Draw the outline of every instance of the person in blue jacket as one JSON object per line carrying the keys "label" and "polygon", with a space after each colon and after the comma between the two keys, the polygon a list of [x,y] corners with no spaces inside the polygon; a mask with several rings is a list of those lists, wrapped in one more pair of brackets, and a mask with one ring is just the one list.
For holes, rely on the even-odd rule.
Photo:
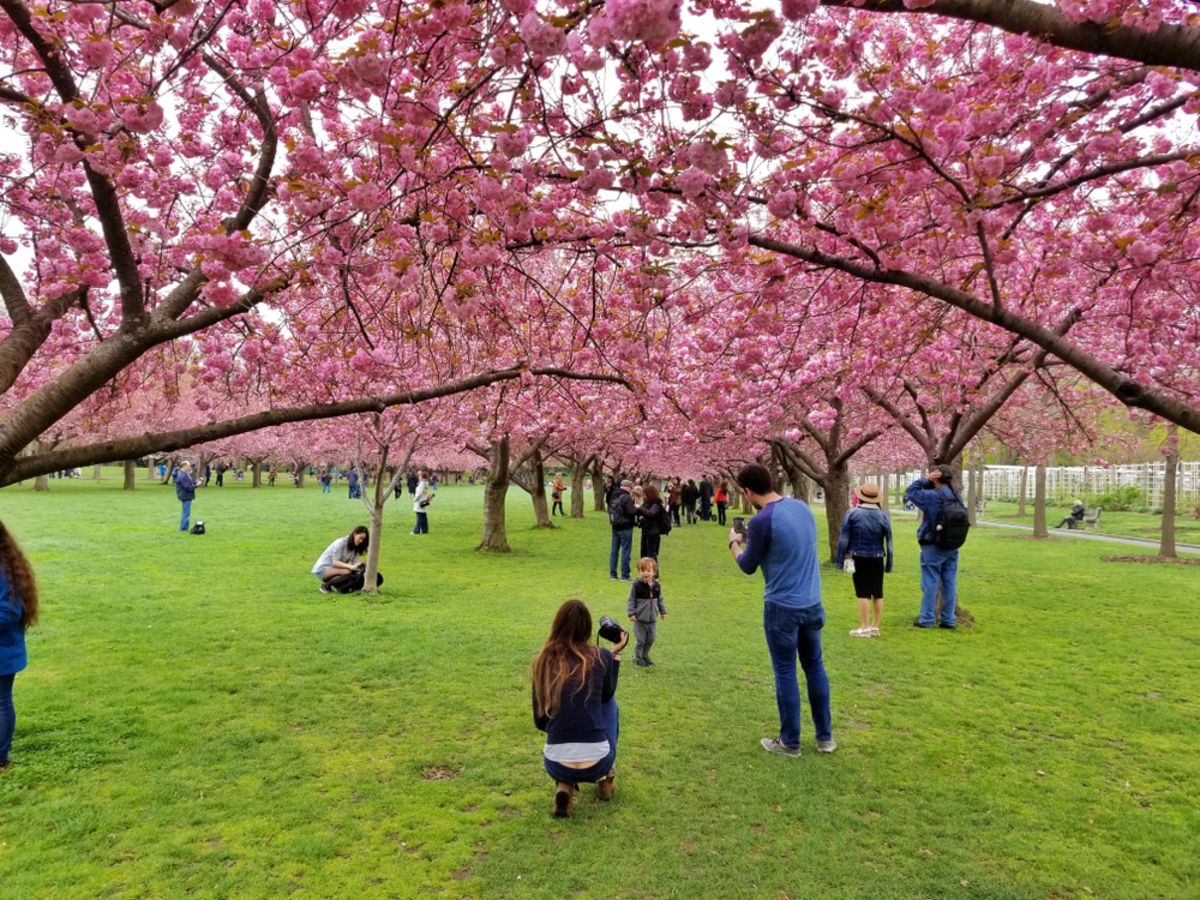
{"label": "person in blue jacket", "polygon": [[179,531],[188,532],[189,524],[191,505],[195,497],[195,483],[190,474],[191,464],[185,461],[180,464],[175,476],[175,486],[177,497],[181,502],[182,510]]}
{"label": "person in blue jacket", "polygon": [[[959,553],[958,549],[944,549],[935,544],[935,529],[944,502],[957,496],[952,485],[952,473],[948,468],[935,465],[928,470],[926,478],[917,478],[905,491],[905,500],[920,509],[923,515],[916,536],[921,547],[920,560],[922,597],[919,616],[912,622],[915,627],[955,629],[957,622],[956,617],[957,595],[956,581]],[[939,587],[943,596],[940,622],[936,615],[936,600]]]}
{"label": "person in blue jacket", "polygon": [[[883,588],[884,574],[893,571],[893,539],[889,514],[881,508],[882,497],[878,485],[870,482],[861,485],[854,493],[860,504],[847,512],[842,524],[836,555],[836,566],[851,572],[859,608],[860,627],[849,632],[851,637],[879,637],[883,600]],[[848,557],[851,563],[848,568],[845,564]]]}
{"label": "person in blue jacket", "polygon": [[38,594],[31,566],[7,528],[0,521],[0,771],[8,768],[16,719],[13,701],[13,687],[16,674],[28,666],[24,632],[36,623],[38,612]]}

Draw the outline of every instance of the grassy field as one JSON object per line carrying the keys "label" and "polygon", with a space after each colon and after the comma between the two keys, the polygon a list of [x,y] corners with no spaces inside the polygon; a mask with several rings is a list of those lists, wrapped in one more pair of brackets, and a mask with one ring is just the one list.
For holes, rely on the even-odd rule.
{"label": "grassy field", "polygon": [[19,486],[0,492],[0,514],[35,562],[44,595],[43,625],[29,634],[31,666],[15,680],[18,721],[12,768],[0,776],[0,897],[381,897],[860,898],[1195,897],[1200,894],[1198,643],[1195,567],[1099,563],[1108,545],[976,530],[962,554],[960,593],[979,623],[971,633],[913,630],[918,578],[911,521],[897,521],[900,546],[881,640],[850,639],[857,621],[848,575],[826,571],[826,660],[832,683],[837,754],[790,759],[762,753],[757,740],[777,730],[770,666],[761,632],[761,578],[737,573],[716,525],[685,526],[664,539],[663,580],[670,617],[661,627],[655,669],[624,668],[618,694],[623,713],[616,799],[599,805],[585,789],[575,819],[556,822],[529,709],[527,668],[563,598],[581,596],[596,614],[623,612],[624,590],[607,578],[608,525],[602,514],[537,532],[525,494],[510,493],[510,556],[477,556],[481,495],[474,487],[443,488],[430,514],[432,535],[412,537],[410,505],[390,506],[382,547],[383,594],[375,598],[322,596],[307,571],[326,543],[366,517],[344,494],[236,484],[202,490],[192,515],[207,521],[207,536],[180,535],[173,491],[140,478],[136,492],[122,492],[116,472],[100,483],[55,481],[46,495]]}

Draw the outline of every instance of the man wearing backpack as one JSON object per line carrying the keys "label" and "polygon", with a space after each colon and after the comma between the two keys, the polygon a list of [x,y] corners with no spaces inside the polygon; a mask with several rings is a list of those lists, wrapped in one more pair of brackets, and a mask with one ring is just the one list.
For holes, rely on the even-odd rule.
{"label": "man wearing backpack", "polygon": [[618,577],[618,557],[620,561],[620,576],[622,581],[631,581],[631,566],[632,538],[637,506],[630,493],[633,487],[632,481],[624,479],[611,495],[608,510],[612,532],[610,555],[610,578],[614,579]]}
{"label": "man wearing backpack", "polygon": [[[956,623],[958,549],[965,540],[968,526],[967,512],[952,484],[952,475],[948,468],[933,465],[927,473],[927,478],[919,478],[906,488],[905,501],[910,502],[922,511],[923,516],[916,536],[921,547],[920,560],[922,596],[919,616],[913,623],[915,627],[955,629]],[[939,586],[943,597],[940,621],[936,618],[936,602]]]}

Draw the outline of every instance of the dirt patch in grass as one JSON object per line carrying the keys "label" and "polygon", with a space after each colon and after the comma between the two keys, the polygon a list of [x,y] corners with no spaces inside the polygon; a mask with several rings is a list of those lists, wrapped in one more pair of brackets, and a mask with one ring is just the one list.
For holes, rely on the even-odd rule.
{"label": "dirt patch in grass", "polygon": [[1153,555],[1138,555],[1134,556],[1116,556],[1102,557],[1101,560],[1105,562],[1159,564],[1170,564],[1190,566],[1200,566],[1200,557],[1164,557]]}
{"label": "dirt patch in grass", "polygon": [[429,766],[422,770],[422,777],[428,780],[448,780],[456,777],[462,772],[463,767],[459,765],[439,765],[435,766]]}

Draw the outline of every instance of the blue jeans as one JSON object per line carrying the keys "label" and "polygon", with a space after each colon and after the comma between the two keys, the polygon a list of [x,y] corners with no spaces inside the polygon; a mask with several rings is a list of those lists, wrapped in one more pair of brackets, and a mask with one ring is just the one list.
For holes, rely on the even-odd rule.
{"label": "blue jeans", "polygon": [[327,482],[322,482],[322,488],[321,493],[331,493],[331,483]]}
{"label": "blue jeans", "polygon": [[633,528],[624,529],[613,529],[610,553],[610,577],[617,577],[618,571],[618,555],[621,563],[620,576],[625,579],[630,578]]}
{"label": "blue jeans", "polygon": [[15,727],[16,716],[12,696],[15,674],[0,675],[0,765],[8,763]]}
{"label": "blue jeans", "polygon": [[423,512],[418,512],[415,514],[416,518],[413,534],[428,534],[429,532],[427,513]]}
{"label": "blue jeans", "polygon": [[182,511],[179,531],[187,531],[189,526],[190,513],[192,502],[191,500],[185,500],[180,502],[182,503]]}
{"label": "blue jeans", "polygon": [[545,770],[554,780],[572,783],[583,782],[594,783],[606,777],[615,765],[619,731],[619,710],[615,697],[601,704],[601,710],[604,720],[604,727],[610,747],[609,754],[592,766],[585,769],[578,769],[563,765],[547,759],[543,759]]}
{"label": "blue jeans", "polygon": [[920,562],[922,596],[919,619],[921,626],[933,626],[936,622],[936,598],[939,585],[941,586],[943,605],[941,613],[941,623],[955,626],[957,597],[956,580],[959,551],[942,549],[932,544],[921,545]]}
{"label": "blue jeans", "polygon": [[767,602],[764,606],[764,630],[774,672],[776,696],[780,720],[779,741],[787,747],[797,747],[800,743],[800,697],[796,668],[797,656],[805,675],[810,711],[817,741],[832,740],[829,682],[823,665],[821,645],[821,632],[826,617],[821,603],[798,609]]}

